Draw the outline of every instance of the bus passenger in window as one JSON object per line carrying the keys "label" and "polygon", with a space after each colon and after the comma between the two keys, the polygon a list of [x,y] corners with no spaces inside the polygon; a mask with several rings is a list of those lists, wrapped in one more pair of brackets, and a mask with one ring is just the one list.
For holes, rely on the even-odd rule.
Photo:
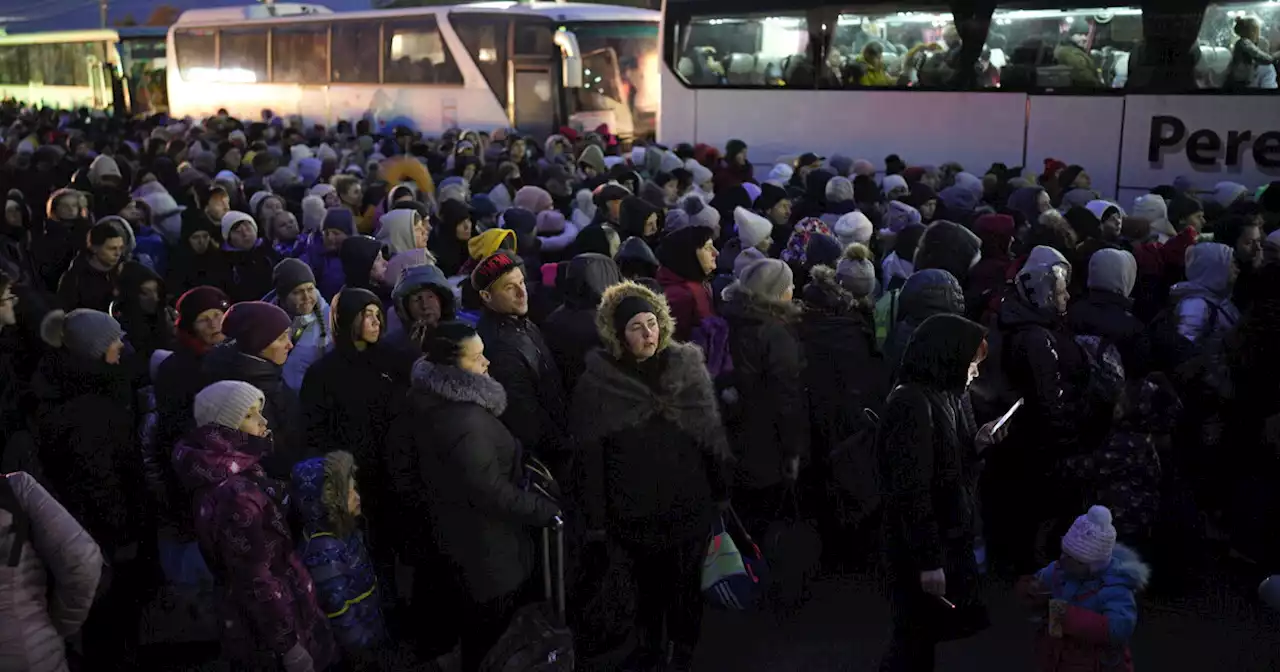
{"label": "bus passenger in window", "polygon": [[1276,59],[1261,47],[1261,23],[1257,17],[1243,16],[1235,19],[1234,32],[1238,38],[1233,48],[1231,64],[1228,69],[1228,77],[1227,86],[1233,88],[1258,88],[1273,89],[1277,88]]}
{"label": "bus passenger in window", "polygon": [[878,87],[891,86],[895,85],[895,79],[887,71],[884,61],[884,50],[881,42],[869,42],[862,50],[861,54],[855,59],[855,70],[857,74],[857,85],[867,87]]}
{"label": "bus passenger in window", "polygon": [[1097,66],[1092,56],[1089,52],[1089,38],[1087,26],[1073,23],[1068,37],[1058,45],[1054,52],[1054,56],[1058,64],[1069,68],[1071,87],[1094,88],[1102,86]]}

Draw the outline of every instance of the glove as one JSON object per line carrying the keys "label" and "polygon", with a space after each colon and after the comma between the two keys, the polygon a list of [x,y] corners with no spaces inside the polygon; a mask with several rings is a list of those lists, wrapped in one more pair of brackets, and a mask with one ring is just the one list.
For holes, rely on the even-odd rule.
{"label": "glove", "polygon": [[282,662],[284,669],[288,672],[315,672],[313,660],[308,651],[299,643],[293,646],[283,657]]}

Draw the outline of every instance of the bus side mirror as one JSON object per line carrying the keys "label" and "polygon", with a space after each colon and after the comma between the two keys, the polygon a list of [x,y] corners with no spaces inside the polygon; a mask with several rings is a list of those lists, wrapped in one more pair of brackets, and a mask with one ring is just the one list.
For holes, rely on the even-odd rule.
{"label": "bus side mirror", "polygon": [[554,38],[555,44],[560,47],[562,60],[563,84],[564,88],[582,88],[584,79],[582,61],[576,37],[573,33],[563,29],[555,31]]}

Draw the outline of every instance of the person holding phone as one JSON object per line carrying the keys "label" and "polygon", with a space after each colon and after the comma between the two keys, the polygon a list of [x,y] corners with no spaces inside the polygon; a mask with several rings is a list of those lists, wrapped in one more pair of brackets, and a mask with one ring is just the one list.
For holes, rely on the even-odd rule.
{"label": "person holding phone", "polygon": [[[975,495],[978,429],[962,408],[962,398],[987,354],[986,329],[958,315],[939,314],[926,319],[913,334],[907,346],[898,375],[898,383],[886,401],[877,453],[884,496],[884,509],[893,631],[890,647],[881,664],[882,672],[933,670],[937,642],[967,637],[989,626],[986,610],[979,596],[979,574],[974,552],[976,508]],[[998,433],[992,423],[986,433],[989,440]]]}

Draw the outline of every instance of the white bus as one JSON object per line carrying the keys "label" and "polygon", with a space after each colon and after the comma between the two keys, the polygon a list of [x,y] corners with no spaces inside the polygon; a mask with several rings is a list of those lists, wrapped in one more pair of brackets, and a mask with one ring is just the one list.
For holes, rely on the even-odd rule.
{"label": "white bus", "polygon": [[164,109],[163,78],[154,76],[157,71],[163,72],[165,28],[122,28],[107,30],[92,30],[0,35],[0,98],[14,99],[23,103],[65,109],[85,107],[100,110],[121,110],[127,113],[145,113]]}
{"label": "white bus", "polygon": [[[747,142],[754,163],[767,171],[769,161],[807,151],[844,154],[877,162],[894,153],[909,163],[938,165],[951,159],[978,173],[997,162],[1038,174],[1049,157],[1086,166],[1096,190],[1127,203],[1135,195],[1184,175],[1202,190],[1228,179],[1254,186],[1280,179],[1280,96],[1275,87],[1275,68],[1259,66],[1249,88],[1224,87],[1232,57],[1235,19],[1245,15],[1260,18],[1262,48],[1280,49],[1280,1],[1145,3],[1146,11],[1136,5],[1077,6],[1071,0],[1051,2],[988,1],[986,10],[955,16],[945,1],[907,0],[892,3],[818,0],[665,0],[660,142],[696,141],[720,146],[733,137]],[[877,52],[883,53],[884,72],[859,63]]]}
{"label": "white bus", "polygon": [[566,124],[589,128],[608,123],[611,131],[624,136],[652,134],[658,105],[658,12],[626,7],[568,3],[487,2],[464,5],[335,13],[323,6],[293,4],[187,11],[169,32],[168,93],[172,115],[209,116],[221,108],[238,117],[255,118],[266,108],[280,115],[297,115],[310,122],[330,123],[371,114],[379,123],[404,123],[431,135],[452,127],[484,129],[512,127],[541,137]]}

